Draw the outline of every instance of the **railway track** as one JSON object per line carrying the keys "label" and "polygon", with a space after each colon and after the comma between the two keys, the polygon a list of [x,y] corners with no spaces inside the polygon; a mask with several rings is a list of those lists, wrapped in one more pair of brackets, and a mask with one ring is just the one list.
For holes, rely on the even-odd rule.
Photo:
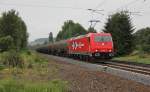
{"label": "railway track", "polygon": [[104,66],[113,67],[111,68],[116,68],[128,71],[130,71],[143,74],[148,75],[150,75],[150,67],[146,67],[134,65],[122,63],[115,62],[107,61],[109,62],[105,62]]}
{"label": "railway track", "polygon": [[[110,60],[100,60],[100,63],[99,60],[95,60],[96,64],[99,64],[100,65],[109,67],[119,69],[133,72],[142,74],[146,75],[150,75],[150,65],[148,64],[143,64],[131,62],[122,61]],[[83,61],[83,62],[85,61],[81,60],[79,61]],[[85,62],[87,62],[86,60]]]}
{"label": "railway track", "polygon": [[92,71],[100,71],[108,73],[113,75],[118,76],[122,78],[129,79],[127,80],[132,80],[146,85],[150,85],[150,69],[149,65],[134,64],[130,64],[129,62],[129,64],[125,62],[118,63],[118,61],[114,63],[113,62],[115,61],[109,60],[98,60],[101,61],[106,62],[104,63],[97,62],[97,63],[86,62],[83,60],[75,59],[66,57],[62,57],[58,56],[48,55],[48,57],[52,59],[57,61],[64,62],[71,64],[77,65],[83,67],[84,67],[91,70]]}
{"label": "railway track", "polygon": [[[109,67],[119,69],[133,72],[142,74],[146,75],[150,75],[150,64],[142,64],[130,62],[120,61],[110,60],[100,60],[101,61],[99,62],[99,60],[94,60],[94,62],[98,62],[95,64],[99,64],[100,65]],[[76,60],[83,61],[83,62],[87,62],[87,61],[73,58]],[[100,63],[100,62],[102,61],[105,63]],[[66,57],[64,58],[68,58],[70,57]],[[90,62],[89,60],[88,63]]]}

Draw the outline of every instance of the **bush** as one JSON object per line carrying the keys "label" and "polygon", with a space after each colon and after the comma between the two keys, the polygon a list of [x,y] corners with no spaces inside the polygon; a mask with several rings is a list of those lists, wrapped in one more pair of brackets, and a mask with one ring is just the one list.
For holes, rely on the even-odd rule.
{"label": "bush", "polygon": [[144,28],[139,30],[135,33],[134,34],[135,42],[136,46],[136,50],[137,48],[140,52],[141,53],[145,54],[143,53],[148,54],[150,53],[150,28],[148,27],[149,28]]}
{"label": "bush", "polygon": [[150,53],[150,45],[146,44],[145,44],[141,45],[141,47],[142,51],[146,53]]}
{"label": "bush", "polygon": [[32,68],[36,67],[40,65],[40,66],[44,66],[48,65],[48,60],[37,53],[33,51],[27,50],[23,50],[25,51],[20,52],[21,56],[22,57],[24,62],[25,62],[25,65],[23,65],[27,68]]}
{"label": "bush", "polygon": [[6,36],[4,37],[0,37],[0,52],[5,51],[6,51],[13,48],[13,38],[10,36]]}
{"label": "bush", "polygon": [[1,60],[4,65],[11,67],[16,67],[23,68],[24,66],[24,62],[22,58],[19,53],[13,50],[7,52],[4,52],[2,55],[2,56]]}
{"label": "bush", "polygon": [[0,70],[3,70],[5,68],[3,64],[2,66],[0,63]]}

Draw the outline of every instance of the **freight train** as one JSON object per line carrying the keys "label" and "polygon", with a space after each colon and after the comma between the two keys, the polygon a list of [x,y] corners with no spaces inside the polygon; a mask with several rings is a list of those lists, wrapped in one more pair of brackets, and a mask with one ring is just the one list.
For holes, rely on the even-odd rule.
{"label": "freight train", "polygon": [[74,37],[66,40],[62,40],[57,42],[52,43],[44,47],[40,48],[37,49],[38,52],[46,53],[56,55],[63,56],[67,56],[77,58],[83,59],[100,58],[112,58],[114,54],[113,42],[112,37],[110,33],[87,33],[89,34],[78,36],[79,37]]}

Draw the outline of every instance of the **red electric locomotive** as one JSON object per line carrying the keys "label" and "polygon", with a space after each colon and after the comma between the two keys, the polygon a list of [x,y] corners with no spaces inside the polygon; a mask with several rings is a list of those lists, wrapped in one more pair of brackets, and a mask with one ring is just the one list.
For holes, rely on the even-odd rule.
{"label": "red electric locomotive", "polygon": [[113,55],[113,51],[114,51],[113,47],[113,43],[112,38],[110,33],[90,33],[88,34],[76,37],[71,38],[67,40],[63,40],[58,42],[53,42],[55,43],[49,44],[49,45],[46,51],[44,48],[44,51],[50,54],[65,56],[70,56],[82,58],[111,58]]}
{"label": "red electric locomotive", "polygon": [[67,46],[68,50],[68,54],[70,55],[73,55],[86,56],[97,58],[111,58],[113,55],[113,43],[112,38],[110,33],[89,33],[89,34],[81,36],[75,37],[76,38],[72,38],[68,40],[67,39],[68,48]]}

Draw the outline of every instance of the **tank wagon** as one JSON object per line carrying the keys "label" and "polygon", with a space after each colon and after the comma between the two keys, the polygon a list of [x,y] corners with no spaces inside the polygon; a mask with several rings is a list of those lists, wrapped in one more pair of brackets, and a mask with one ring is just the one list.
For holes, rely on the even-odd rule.
{"label": "tank wagon", "polygon": [[83,59],[96,58],[111,58],[113,55],[114,51],[112,38],[110,33],[87,33],[89,34],[78,36],[79,37],[74,37],[69,39],[56,42],[52,44],[49,44],[47,48],[47,52],[50,54],[65,56],[75,57],[78,58],[82,59],[85,58]]}

